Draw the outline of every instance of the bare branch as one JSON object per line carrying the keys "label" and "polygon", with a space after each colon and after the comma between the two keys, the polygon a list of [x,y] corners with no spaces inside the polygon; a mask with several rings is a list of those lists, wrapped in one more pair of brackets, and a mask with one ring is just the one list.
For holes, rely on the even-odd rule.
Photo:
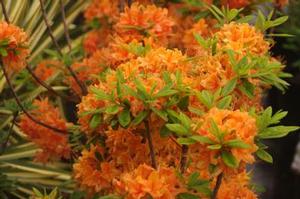
{"label": "bare branch", "polygon": [[10,21],[6,10],[5,5],[3,0],[0,0],[1,5],[3,14],[6,22],[9,23],[10,23]]}
{"label": "bare branch", "polygon": [[182,174],[185,172],[187,160],[188,147],[187,145],[183,145],[182,148],[181,156],[180,165],[180,170]]}
{"label": "bare branch", "polygon": [[17,112],[13,114],[13,117],[11,125],[9,129],[7,137],[4,143],[3,144],[0,154],[3,154],[5,152],[8,142],[13,130],[13,128],[15,124],[16,119],[18,115],[18,112]]}
{"label": "bare branch", "polygon": [[217,177],[217,181],[211,197],[211,199],[216,199],[217,197],[217,195],[221,185],[223,177],[223,173],[220,173]]}
{"label": "bare branch", "polygon": [[70,52],[72,50],[71,41],[71,40],[67,24],[66,18],[65,16],[65,12],[63,0],[60,0],[60,5],[62,17],[64,28],[64,32],[67,42],[67,44]]}
{"label": "bare branch", "polygon": [[37,82],[38,83],[45,88],[50,92],[53,94],[58,96],[68,101],[74,102],[78,102],[74,98],[67,96],[61,94],[56,91],[50,86],[48,85],[43,81],[39,79],[29,66],[30,65],[26,64],[26,68],[27,70],[31,75]]}
{"label": "bare branch", "polygon": [[40,121],[35,118],[28,112],[27,111],[22,104],[19,98],[15,92],[11,83],[7,72],[4,65],[3,64],[1,59],[0,61],[0,65],[2,69],[4,75],[6,79],[8,85],[14,97],[16,102],[21,109],[28,118],[29,118],[36,123],[42,126],[52,130],[59,133],[64,133],[62,134],[68,133],[67,131],[63,130],[57,128],[44,123]]}
{"label": "bare branch", "polygon": [[[63,56],[63,54],[59,45],[51,29],[49,22],[47,18],[47,16],[45,8],[44,1],[42,0],[40,0],[40,4],[43,17],[45,23],[47,27],[48,31],[49,34],[51,39],[57,50],[57,51],[62,58]],[[67,68],[69,72],[75,81],[81,89],[83,95],[85,95],[87,94],[87,90],[85,84],[79,80],[76,74],[70,66],[66,65]]]}
{"label": "bare branch", "polygon": [[149,121],[145,121],[144,124],[145,124],[146,132],[146,136],[150,152],[151,163],[153,168],[156,169],[157,169],[157,165],[156,161],[154,148],[153,146],[151,134],[150,130]]}

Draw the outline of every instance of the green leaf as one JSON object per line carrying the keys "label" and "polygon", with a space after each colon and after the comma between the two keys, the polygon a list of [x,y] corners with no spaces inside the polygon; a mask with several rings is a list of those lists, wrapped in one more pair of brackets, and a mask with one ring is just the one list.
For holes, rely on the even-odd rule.
{"label": "green leaf", "polygon": [[151,110],[157,115],[165,121],[169,121],[168,120],[167,114],[168,115],[166,111],[157,109],[153,107],[151,107]]}
{"label": "green leaf", "polygon": [[176,198],[177,199],[201,199],[197,196],[189,193],[181,193],[177,195]]}
{"label": "green leaf", "polygon": [[118,113],[119,109],[119,106],[117,105],[111,105],[113,106],[109,106],[105,109],[105,113],[113,115],[117,113]]}
{"label": "green leaf", "polygon": [[177,141],[179,144],[184,145],[189,145],[197,143],[196,142],[196,141],[190,138],[178,138]]}
{"label": "green leaf", "polygon": [[184,113],[180,112],[179,115],[179,117],[178,118],[183,125],[186,129],[190,129],[191,124],[192,122],[190,118],[186,115]]}
{"label": "green leaf", "polygon": [[122,112],[118,115],[118,120],[121,126],[123,127],[127,127],[131,121],[130,110],[129,108],[124,108]]}
{"label": "green leaf", "polygon": [[269,33],[271,34],[267,34],[267,36],[272,37],[293,37],[295,36],[290,34],[276,33]]}
{"label": "green leaf", "polygon": [[154,97],[157,98],[161,97],[165,97],[173,95],[177,93],[178,93],[178,91],[173,89],[171,89],[167,86],[168,87],[165,87],[162,89],[157,93],[156,93]]}
{"label": "green leaf", "polygon": [[223,98],[217,103],[217,107],[220,109],[225,109],[229,107],[231,103],[232,99],[232,96],[227,96]]}
{"label": "green leaf", "polygon": [[204,136],[196,135],[190,137],[189,138],[194,140],[200,143],[205,144],[214,144],[215,142],[209,138]]}
{"label": "green leaf", "polygon": [[137,89],[138,91],[138,93],[143,100],[146,100],[151,98],[152,97],[148,94],[146,89],[142,82],[138,79],[136,78],[134,81]]}
{"label": "green leaf", "polygon": [[286,22],[287,21],[289,17],[287,16],[283,16],[281,17],[280,17],[276,19],[272,22],[272,27],[281,25],[282,24]]}
{"label": "green leaf", "polygon": [[94,114],[91,119],[89,123],[90,128],[94,129],[98,127],[101,123],[102,121],[101,114]]}
{"label": "green leaf", "polygon": [[199,45],[205,47],[203,48],[208,48],[209,47],[206,40],[199,34],[197,33],[193,33],[195,39]]}
{"label": "green leaf", "polygon": [[210,123],[211,124],[210,126],[210,130],[209,128],[210,133],[212,133],[221,143],[222,139],[222,134],[220,130],[214,120],[212,119]]}
{"label": "green leaf", "polygon": [[117,195],[111,194],[112,195],[102,196],[97,199],[123,199],[121,197]]}
{"label": "green leaf", "polygon": [[235,88],[237,83],[237,78],[234,78],[228,82],[222,89],[221,92],[221,96],[226,96],[230,94]]}
{"label": "green leaf", "polygon": [[166,71],[163,72],[163,76],[164,82],[167,84],[165,85],[169,85],[169,86],[173,84],[170,74]]}
{"label": "green leaf", "polygon": [[209,109],[212,108],[214,100],[214,97],[209,91],[205,90],[204,91],[198,92],[196,95],[199,100]]}
{"label": "green leaf", "polygon": [[166,124],[166,127],[170,130],[175,133],[179,136],[183,136],[188,135],[190,134],[188,130],[189,129],[186,129],[183,125],[179,124]]}
{"label": "green leaf", "polygon": [[209,149],[214,150],[218,150],[222,148],[222,145],[218,144],[213,144],[215,145],[210,145],[206,147]]}
{"label": "green leaf", "polygon": [[269,153],[262,149],[259,149],[256,153],[256,154],[260,159],[269,163],[273,163],[273,159],[271,155]]}
{"label": "green leaf", "polygon": [[194,173],[190,174],[190,176],[189,176],[187,185],[190,187],[191,187],[198,184],[197,181],[198,183],[198,179],[200,176],[199,172],[192,172]]}
{"label": "green leaf", "polygon": [[225,145],[231,148],[237,148],[246,149],[250,147],[251,146],[247,144],[241,140],[237,139],[233,139],[235,140],[231,140],[224,143]]}
{"label": "green leaf", "polygon": [[269,127],[260,132],[258,136],[259,138],[264,139],[280,138],[285,136],[289,134],[289,133],[297,130],[300,128],[297,126],[275,126],[273,127]]}
{"label": "green leaf", "polygon": [[238,23],[247,23],[251,21],[254,17],[253,15],[249,15],[245,16],[235,21]]}
{"label": "green leaf", "polygon": [[187,110],[187,109],[189,105],[189,96],[184,96],[186,97],[181,98],[177,105],[181,110]]}
{"label": "green leaf", "polygon": [[199,116],[203,116],[204,115],[204,111],[201,110],[197,108],[190,106],[189,105],[188,109],[190,112],[195,114]]}
{"label": "green leaf", "polygon": [[148,115],[148,112],[147,111],[143,111],[141,112],[133,119],[132,123],[133,125],[137,125],[141,123]]}
{"label": "green leaf", "polygon": [[9,39],[4,39],[0,41],[0,47],[7,47],[10,41]]}
{"label": "green leaf", "polygon": [[160,130],[160,136],[163,137],[168,137],[171,133],[172,135],[172,131],[171,131],[165,126],[163,126]]}
{"label": "green leaf", "polygon": [[95,87],[91,87],[90,89],[92,93],[94,93],[97,99],[100,100],[111,100],[111,96],[107,94],[103,91]]}
{"label": "green leaf", "polygon": [[243,80],[243,84],[239,86],[240,91],[246,95],[250,98],[253,98],[254,96],[254,89],[255,89],[254,85],[247,80]]}
{"label": "green leaf", "polygon": [[221,154],[221,156],[223,161],[228,167],[235,168],[238,166],[238,163],[235,157],[230,153],[226,151],[223,151]]}
{"label": "green leaf", "polygon": [[2,57],[6,57],[8,54],[7,50],[3,48],[0,48],[0,54]]}

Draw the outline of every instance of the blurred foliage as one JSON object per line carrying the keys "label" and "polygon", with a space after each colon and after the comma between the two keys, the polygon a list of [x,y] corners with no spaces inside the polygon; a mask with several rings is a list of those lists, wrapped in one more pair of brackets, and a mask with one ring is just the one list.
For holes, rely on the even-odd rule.
{"label": "blurred foliage", "polygon": [[[277,29],[278,32],[282,33],[286,33],[292,35],[291,37],[285,37],[283,41],[282,42],[282,47],[288,51],[290,53],[285,53],[288,54],[296,55],[299,53],[300,49],[300,1],[298,0],[291,0],[289,5],[286,11],[289,17],[289,20],[282,26]],[[291,58],[291,66],[297,67],[300,68],[300,60],[298,56],[290,56]]]}

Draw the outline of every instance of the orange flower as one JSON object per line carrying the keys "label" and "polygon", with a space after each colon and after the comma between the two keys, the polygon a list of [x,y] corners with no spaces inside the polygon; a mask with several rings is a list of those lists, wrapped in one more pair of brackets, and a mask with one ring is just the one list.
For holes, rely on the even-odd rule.
{"label": "orange flower", "polygon": [[142,138],[143,129],[140,131],[132,129],[123,129],[120,127],[116,130],[109,130],[104,133],[107,137],[105,144],[108,149],[109,154],[112,160],[120,171],[127,172],[131,171],[135,168],[140,164],[146,163],[150,163],[149,158],[149,151],[147,143]]}
{"label": "orange flower", "polygon": [[224,6],[229,6],[229,8],[241,8],[246,6],[250,4],[251,2],[248,0],[221,0],[221,4]]}
{"label": "orange flower", "polygon": [[141,199],[149,195],[154,199],[174,199],[181,189],[177,188],[181,186],[178,180],[174,169],[170,168],[159,168],[158,170],[154,170],[154,169],[145,164],[142,164],[133,171],[134,172],[126,173],[121,176],[121,180],[116,182],[115,183],[118,188],[120,192],[124,194],[126,199]]}
{"label": "orange flower", "polygon": [[[187,57],[182,54],[182,52],[176,49],[172,50],[164,48],[160,47],[162,48],[153,49],[148,52],[145,57],[140,57],[135,60],[131,60],[131,61],[119,66],[118,69],[123,71],[126,75],[132,74],[130,73],[136,72],[136,74],[142,73],[151,74],[161,74],[161,72],[166,71],[171,73],[175,73],[177,70],[183,73],[188,73],[186,72],[190,71],[191,67],[187,61]],[[139,71],[134,71],[137,70]]]}
{"label": "orange flower", "polygon": [[195,60],[193,64],[194,64],[192,76],[193,82],[193,88],[200,90],[206,90],[215,91],[227,84],[229,80],[235,76],[235,74],[232,69],[232,65],[225,65],[221,62],[220,57],[219,55],[211,56],[212,55],[208,55],[204,56],[201,56],[197,59]]}
{"label": "orange flower", "polygon": [[5,22],[0,22],[0,48],[4,48],[5,51],[6,49],[7,55],[1,57],[4,65],[7,67],[7,70],[9,74],[20,71],[21,70],[25,67],[26,62],[26,58],[28,57],[30,52],[28,48],[28,39],[27,35],[23,30],[16,26],[9,24]]}
{"label": "orange flower", "polygon": [[94,30],[88,33],[87,34],[83,41],[83,47],[86,53],[91,54],[93,53],[101,47],[106,47],[108,44],[110,40],[110,36],[111,30],[107,28],[102,28],[99,30]]}
{"label": "orange flower", "polygon": [[92,117],[92,114],[86,114],[99,108],[103,108],[105,106],[105,102],[103,101],[97,100],[94,94],[92,93],[88,93],[87,95],[82,97],[82,99],[81,103],[77,105],[78,109],[78,115],[79,117],[78,122],[80,125],[82,131],[87,134],[90,134],[94,132],[100,133],[102,130],[102,126],[96,129],[92,129],[90,126],[90,121]]}
{"label": "orange flower", "polygon": [[225,50],[230,49],[234,51],[238,54],[245,55],[248,53],[250,53],[254,55],[263,55],[267,53],[270,47],[270,44],[266,41],[264,39],[264,35],[252,26],[246,23],[238,23],[232,22],[229,24],[225,24],[216,34],[216,35],[218,39],[218,49],[223,49]]}
{"label": "orange flower", "polygon": [[207,38],[212,36],[216,30],[216,29],[212,27],[218,22],[216,20],[206,19],[201,19],[196,23],[194,24],[192,28],[185,31],[183,39],[184,46],[186,49],[188,55],[200,55],[207,54],[205,49],[201,46],[199,45],[194,36],[194,34],[198,34],[204,38]]}
{"label": "orange flower", "polygon": [[223,180],[217,195],[217,199],[235,199],[239,198],[246,199],[256,199],[258,198],[256,194],[248,187],[249,185],[249,177],[246,172],[247,171],[243,171],[235,176],[231,176],[228,178],[226,178]]}
{"label": "orange flower", "polygon": [[55,60],[43,60],[37,65],[34,71],[35,74],[40,80],[45,81],[53,75],[55,75],[54,74],[56,70],[61,64],[59,61]]}
{"label": "orange flower", "polygon": [[88,21],[90,21],[96,18],[99,19],[101,19],[105,17],[108,17],[109,20],[115,20],[118,16],[119,12],[118,11],[118,1],[104,0],[93,0],[85,11],[84,16]]}
{"label": "orange flower", "polygon": [[[254,139],[257,133],[256,120],[250,116],[247,112],[242,112],[239,110],[234,111],[226,110],[220,110],[216,108],[212,108],[203,118],[203,122],[201,127],[198,132],[202,136],[208,137],[210,139],[216,142],[218,142],[217,138],[214,133],[211,132],[211,124],[213,120],[221,131],[225,133],[223,140],[223,143],[227,141],[239,139],[249,146],[248,148],[229,148],[228,151],[233,154],[239,164],[241,162],[249,163],[253,163],[254,161],[253,153],[258,149],[255,143]],[[204,149],[207,156],[212,157],[207,164],[214,162],[216,163],[220,161],[218,156],[216,160],[216,156],[218,154],[219,150],[208,150]],[[203,145],[203,147],[207,148],[207,145]],[[213,155],[209,155],[210,152]]]}
{"label": "orange flower", "polygon": [[[25,115],[21,116],[20,126],[22,130],[28,137],[28,139],[35,143],[42,149],[41,153],[37,154],[36,159],[37,160],[42,162],[46,162],[50,159],[65,158],[70,158],[70,147],[68,144],[68,136],[59,134],[56,132],[33,122],[32,120]],[[67,124],[65,120],[61,118],[60,114],[58,109],[54,107],[49,103],[48,98],[43,100],[35,100],[33,104],[37,108],[29,112],[33,117],[42,122],[55,127],[62,130],[67,130]]]}
{"label": "orange flower", "polygon": [[[79,80],[88,84],[94,83],[97,82],[97,78],[94,77],[101,74],[100,73],[104,71],[107,67],[107,60],[105,56],[103,54],[103,50],[97,50],[99,51],[94,52],[91,57],[87,58],[85,58],[82,62],[78,62],[74,63],[71,67],[76,73]],[[76,82],[73,77],[68,77],[67,82],[75,92],[81,95],[81,90],[77,83]]]}
{"label": "orange flower", "polygon": [[126,7],[125,12],[121,14],[119,21],[116,23],[115,27],[116,33],[124,39],[128,43],[135,39],[140,41],[147,35],[157,39],[157,42],[164,44],[166,43],[168,38],[172,32],[172,28],[174,23],[168,16],[168,9],[159,8],[154,5],[150,5],[146,6],[140,5],[137,3],[133,3],[130,8]]}
{"label": "orange flower", "polygon": [[79,183],[81,188],[89,191],[89,193],[96,193],[102,191],[107,191],[111,190],[112,182],[113,179],[120,174],[113,166],[112,164],[103,160],[104,154],[104,149],[101,147],[96,145],[94,146],[92,145],[89,150],[85,149],[83,150],[82,155],[79,159],[79,161],[73,165],[74,172],[74,176],[75,180]]}

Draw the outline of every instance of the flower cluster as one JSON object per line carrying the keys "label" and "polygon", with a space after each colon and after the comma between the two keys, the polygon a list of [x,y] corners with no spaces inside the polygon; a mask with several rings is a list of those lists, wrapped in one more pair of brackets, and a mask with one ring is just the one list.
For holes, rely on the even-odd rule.
{"label": "flower cluster", "polygon": [[[272,56],[270,49],[273,43],[266,36],[265,31],[283,22],[285,18],[275,21],[271,15],[265,17],[259,12],[254,26],[246,22],[249,17],[244,17],[252,8],[253,0],[218,1],[217,7],[212,5],[214,1],[163,1],[159,3],[147,0],[134,1],[130,6],[123,1],[93,0],[84,12],[87,32],[84,36],[82,44],[83,53],[72,49],[68,55],[56,56],[54,61],[48,57],[37,64],[34,73],[42,81],[46,81],[56,73],[63,71],[55,81],[67,85],[80,102],[71,105],[77,106],[76,114],[65,118],[72,119],[75,125],[69,125],[61,115],[60,110],[52,105],[48,98],[34,101],[35,108],[22,116],[19,125],[28,138],[42,150],[35,158],[45,163],[54,159],[69,161],[71,154],[74,155],[73,176],[80,189],[86,191],[88,199],[96,195],[129,199],[166,199],[203,198],[232,199],[237,198],[254,199],[258,197],[250,187],[250,177],[246,166],[255,163],[256,157],[271,162],[271,156],[264,150],[268,147],[261,143],[262,139],[282,137],[298,127],[276,126],[284,116],[284,112],[272,113],[272,108],[264,109],[261,102],[264,93],[272,86],[284,90],[289,84],[281,78],[290,76],[283,71],[284,65]],[[8,56],[1,55],[4,65],[19,68],[24,66],[25,59],[28,54],[26,34],[16,27],[0,22],[0,54],[4,50],[8,51]],[[66,131],[71,131],[69,135],[56,132],[47,125]],[[64,64],[70,67],[71,76],[65,73]],[[238,8],[249,6],[246,11]]]}
{"label": "flower cluster", "polygon": [[15,73],[21,71],[25,66],[26,59],[29,55],[28,42],[28,36],[23,30],[16,26],[9,24],[5,22],[0,22],[0,52],[1,59],[7,70],[9,74]]}
{"label": "flower cluster", "polygon": [[[254,163],[256,153],[261,152],[259,142],[262,129],[258,121],[263,109],[261,105],[262,93],[269,87],[273,85],[281,88],[286,86],[286,82],[278,79],[282,72],[283,66],[269,54],[271,44],[266,40],[262,31],[247,23],[215,20],[212,16],[190,23],[193,19],[179,15],[173,11],[178,5],[168,5],[170,17],[166,8],[159,8],[153,5],[143,5],[135,3],[121,12],[111,31],[111,41],[94,46],[97,50],[84,60],[82,65],[85,70],[86,79],[93,82],[87,95],[83,96],[78,108],[79,123],[82,131],[89,137],[98,136],[103,139],[103,148],[95,156],[95,146],[83,152],[81,157],[74,167],[74,175],[79,184],[91,192],[113,193],[129,199],[150,197],[154,199],[160,199],[192,197],[210,198],[216,182],[223,176],[223,180],[216,198],[257,198],[256,194],[249,188],[249,177],[245,166]],[[246,6],[250,1],[231,2],[230,7]],[[110,170],[111,177],[103,178],[106,174],[102,170]],[[267,72],[274,79],[264,79]],[[174,38],[183,38],[182,43]],[[174,46],[180,49],[168,48],[168,46]],[[95,65],[87,62],[94,60]],[[90,173],[95,173],[95,177],[91,177]],[[229,3],[222,0],[223,5]],[[180,171],[180,177],[176,173]]]}
{"label": "flower cluster", "polygon": [[[63,158],[67,159],[70,158],[70,147],[68,143],[68,135],[59,134],[55,131],[48,128],[35,123],[32,119],[25,115],[22,115],[19,125],[22,130],[28,137],[28,139],[32,141],[42,149],[36,156],[36,161],[47,162],[48,160],[55,159]],[[47,98],[42,100],[35,100],[33,103],[34,109],[30,111],[30,114],[38,120],[46,124],[54,126],[62,130],[67,130],[67,124],[65,120],[61,117],[58,109],[51,105]]]}

